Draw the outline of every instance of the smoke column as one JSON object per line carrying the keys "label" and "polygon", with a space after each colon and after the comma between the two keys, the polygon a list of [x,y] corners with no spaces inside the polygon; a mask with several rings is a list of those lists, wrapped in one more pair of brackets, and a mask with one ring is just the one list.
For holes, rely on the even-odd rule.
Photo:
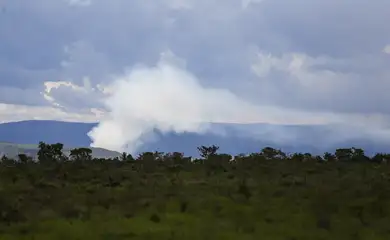
{"label": "smoke column", "polygon": [[[313,113],[284,108],[259,105],[254,105],[235,95],[227,89],[206,88],[200,84],[197,78],[186,70],[184,61],[176,57],[173,53],[168,51],[162,54],[158,63],[153,67],[139,65],[131,69],[115,79],[106,89],[109,93],[103,102],[107,111],[105,117],[88,134],[92,141],[91,146],[134,153],[145,143],[155,139],[154,130],[158,130],[163,133],[170,132],[180,133],[187,132],[197,133],[216,132],[216,129],[209,126],[210,123],[268,123],[274,125],[258,128],[237,126],[237,131],[248,137],[260,139],[272,137],[272,141],[276,143],[289,143],[309,141],[311,145],[313,140],[319,141],[319,136],[310,138],[304,137],[300,132],[279,126],[282,125],[327,125],[327,133],[330,137],[325,138],[325,133],[321,133],[321,144],[329,144],[335,141],[370,135],[374,134],[372,127],[366,129],[365,124],[353,127],[356,117],[346,117],[331,113]],[[217,134],[223,134],[223,128],[219,128]],[[385,135],[388,141],[389,134],[387,130]]]}
{"label": "smoke column", "polygon": [[206,88],[200,85],[196,77],[190,73],[186,71],[184,62],[176,57],[170,51],[161,55],[160,60],[155,67],[139,66],[135,67],[122,76],[117,78],[108,88],[111,93],[104,101],[109,115],[87,134],[92,140],[92,147],[101,147],[113,150],[133,152],[152,137],[154,129],[164,132],[172,131],[177,133],[186,132],[202,133],[213,130],[209,128],[208,123],[215,122],[238,122],[255,120],[259,117],[256,107],[242,100],[227,90]]}

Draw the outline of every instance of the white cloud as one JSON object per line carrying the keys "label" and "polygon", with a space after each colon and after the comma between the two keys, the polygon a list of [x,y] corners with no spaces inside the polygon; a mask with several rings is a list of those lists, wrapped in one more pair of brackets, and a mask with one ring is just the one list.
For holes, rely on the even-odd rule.
{"label": "white cloud", "polygon": [[58,103],[57,103],[55,98],[52,96],[51,96],[53,89],[58,89],[63,86],[68,87],[75,91],[85,91],[85,89],[81,87],[76,85],[71,82],[60,81],[56,82],[50,81],[46,81],[48,82],[44,82],[44,88],[45,86],[44,92],[41,93],[45,99],[51,103],[55,106],[59,107],[63,107]]}
{"label": "white cloud", "polygon": [[80,113],[85,112],[89,112],[93,108],[97,109],[101,109],[102,105],[101,98],[109,93],[109,89],[107,89],[102,85],[92,86],[90,80],[87,78],[83,78],[83,85],[78,85],[74,83],[65,81],[61,81],[55,82],[49,81],[44,83],[45,88],[43,92],[41,93],[48,102],[55,107],[61,108],[62,110],[70,112],[76,112]]}
{"label": "white cloud", "polygon": [[47,81],[43,82],[44,88],[41,94],[49,103],[64,110],[72,112],[81,112],[90,111],[91,108],[100,108],[101,106],[100,98],[110,91],[104,82],[108,82],[112,79],[109,76],[110,64],[105,55],[95,50],[93,46],[83,41],[77,41],[64,47],[64,51],[66,58],[60,64],[61,67],[57,73],[59,81]]}

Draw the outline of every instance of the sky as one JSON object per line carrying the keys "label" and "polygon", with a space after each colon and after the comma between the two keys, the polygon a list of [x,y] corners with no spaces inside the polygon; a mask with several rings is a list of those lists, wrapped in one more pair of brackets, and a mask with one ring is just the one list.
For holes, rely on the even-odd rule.
{"label": "sky", "polygon": [[40,0],[33,1],[16,0],[0,0],[0,122],[35,119],[48,119],[81,122],[100,122],[100,127],[90,133],[97,146],[107,146],[106,138],[119,139],[110,148],[117,149],[139,137],[154,127],[164,130],[198,132],[207,131],[207,122],[293,124],[333,124],[357,127],[365,132],[384,132],[388,130],[390,109],[387,104],[390,100],[390,1],[386,0],[212,0]]}

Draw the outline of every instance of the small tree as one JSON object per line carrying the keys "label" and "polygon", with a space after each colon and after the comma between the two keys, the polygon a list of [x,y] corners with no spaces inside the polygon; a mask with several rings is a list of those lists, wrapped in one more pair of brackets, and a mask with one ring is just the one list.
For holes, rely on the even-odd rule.
{"label": "small tree", "polygon": [[211,156],[216,154],[219,149],[219,147],[214,145],[207,147],[206,146],[202,146],[197,148],[199,152],[201,157],[205,159],[207,159]]}
{"label": "small tree", "polygon": [[170,164],[181,164],[186,163],[184,162],[188,160],[185,158],[184,157],[184,153],[178,152],[173,152],[165,154],[164,158],[164,162],[168,162]]}
{"label": "small tree", "polygon": [[291,160],[299,162],[303,162],[305,158],[305,155],[301,153],[293,153],[290,157]]}
{"label": "small tree", "polygon": [[323,156],[324,160],[328,162],[334,162],[336,160],[336,156],[328,152],[325,152]]}
{"label": "small tree", "polygon": [[60,161],[64,160],[65,158],[62,152],[63,148],[63,144],[59,143],[53,144],[47,144],[43,142],[40,142],[39,145],[39,150],[37,154],[38,156],[38,161],[46,163]]}
{"label": "small tree", "polygon": [[92,150],[88,148],[75,148],[77,149],[72,149],[69,156],[71,160],[76,161],[88,161],[92,160]]}
{"label": "small tree", "polygon": [[18,156],[20,163],[26,164],[27,163],[32,161],[32,158],[28,156],[25,154],[18,154]]}
{"label": "small tree", "polygon": [[125,152],[124,151],[121,155],[120,160],[123,161],[133,161],[135,160],[132,155]]}
{"label": "small tree", "polygon": [[158,160],[162,160],[164,156],[164,154],[165,153],[156,151],[154,152],[146,152],[140,153],[138,157],[137,156],[137,160],[151,161],[152,162]]}
{"label": "small tree", "polygon": [[372,162],[379,163],[388,162],[386,161],[390,160],[390,154],[380,153],[378,153],[374,155],[371,159]]}
{"label": "small tree", "polygon": [[261,155],[265,157],[265,158],[269,160],[272,159],[284,159],[286,158],[286,154],[279,149],[275,149],[270,147],[266,147],[261,150]]}
{"label": "small tree", "polygon": [[351,159],[353,155],[353,150],[350,148],[338,148],[340,149],[336,149],[335,154],[335,155],[337,159],[337,160],[342,161],[347,161],[351,160]]}
{"label": "small tree", "polygon": [[364,150],[359,148],[354,148],[354,147],[350,150],[352,150],[352,160],[355,161],[369,161],[369,157],[366,156]]}

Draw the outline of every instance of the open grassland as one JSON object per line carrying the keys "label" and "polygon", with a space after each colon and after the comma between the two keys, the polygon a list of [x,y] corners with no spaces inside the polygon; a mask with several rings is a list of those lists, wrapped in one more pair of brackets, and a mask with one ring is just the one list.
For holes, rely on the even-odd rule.
{"label": "open grassland", "polygon": [[390,166],[384,163],[356,162],[330,162],[281,160],[247,159],[247,162],[185,162],[174,164],[167,161],[157,161],[139,160],[135,161],[101,160],[78,162],[64,162],[52,164],[5,162],[0,163],[0,239],[159,239],[213,239],[236,239],[303,240],[324,239],[345,240],[349,239],[390,240]]}

